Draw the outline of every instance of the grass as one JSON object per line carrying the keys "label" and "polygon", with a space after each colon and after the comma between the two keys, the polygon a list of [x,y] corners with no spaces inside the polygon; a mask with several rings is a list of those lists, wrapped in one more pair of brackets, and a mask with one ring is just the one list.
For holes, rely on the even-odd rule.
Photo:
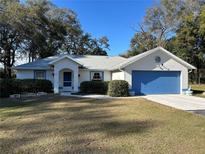
{"label": "grass", "polygon": [[193,88],[191,89],[201,91],[205,91],[205,84],[194,84],[190,86]]}
{"label": "grass", "polygon": [[8,99],[1,99],[0,106],[0,153],[144,153],[148,154],[155,153],[205,153],[205,118],[201,116],[196,115],[160,105],[143,99],[108,99],[104,100],[72,98],[56,96],[49,96],[47,97],[35,98],[28,100],[17,101]]}
{"label": "grass", "polygon": [[205,92],[205,84],[195,84],[191,85],[192,89],[194,92],[194,96],[202,97],[205,98],[205,95],[204,95],[201,93]]}

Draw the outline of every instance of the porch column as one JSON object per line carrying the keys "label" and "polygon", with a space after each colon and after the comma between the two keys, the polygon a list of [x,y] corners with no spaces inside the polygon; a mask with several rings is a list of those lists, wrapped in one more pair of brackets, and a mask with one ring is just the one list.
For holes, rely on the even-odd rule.
{"label": "porch column", "polygon": [[79,85],[78,81],[78,77],[79,71],[78,66],[77,68],[73,70],[74,76],[74,90],[73,88],[74,92],[78,92],[79,90],[78,85]]}
{"label": "porch column", "polygon": [[54,67],[54,93],[59,93],[59,70]]}

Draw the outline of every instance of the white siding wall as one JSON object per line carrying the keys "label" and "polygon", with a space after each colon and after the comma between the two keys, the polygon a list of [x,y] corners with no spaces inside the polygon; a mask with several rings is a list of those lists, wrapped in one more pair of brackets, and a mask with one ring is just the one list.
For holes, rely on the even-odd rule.
{"label": "white siding wall", "polygon": [[[80,69],[79,72],[80,75],[79,80],[79,87],[81,83],[81,82],[86,81],[90,81],[90,72],[97,71],[101,71],[99,70],[92,70],[84,69]],[[109,71],[103,71],[104,73],[104,81],[110,81],[111,79],[111,72]]]}
{"label": "white siding wall", "polygon": [[80,75],[79,80],[79,85],[80,87],[81,82],[86,81],[90,81],[90,71],[86,69],[80,69],[79,72]]}
{"label": "white siding wall", "polygon": [[111,79],[111,72],[109,71],[104,71],[104,81],[110,81]]}
{"label": "white siding wall", "polygon": [[[17,75],[17,79],[34,79],[34,70],[17,70],[16,77]],[[52,75],[53,71],[51,70],[46,70],[46,79],[51,81],[53,84],[53,73]]]}
{"label": "white siding wall", "polygon": [[[125,80],[128,81],[128,82],[131,88],[132,80],[132,71],[135,70],[146,70],[168,71],[166,70],[175,71],[181,71],[181,88],[183,89],[187,89],[188,87],[188,69],[184,66],[181,64],[177,62],[169,56],[164,53],[161,51],[157,51],[140,60],[131,64],[124,68],[125,76]],[[158,64],[155,62],[155,58],[156,56],[160,56],[164,67],[160,68]]]}
{"label": "white siding wall", "polygon": [[124,80],[125,74],[123,71],[118,71],[120,72],[112,72],[112,80]]}
{"label": "white siding wall", "polygon": [[17,79],[34,79],[34,71],[32,70],[17,70],[17,71],[16,75]]}

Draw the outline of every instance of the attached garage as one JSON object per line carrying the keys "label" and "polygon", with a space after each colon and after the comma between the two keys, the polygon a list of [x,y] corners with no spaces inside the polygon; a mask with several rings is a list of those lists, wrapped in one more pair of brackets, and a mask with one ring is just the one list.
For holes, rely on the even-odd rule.
{"label": "attached garage", "polygon": [[157,94],[179,94],[180,92],[180,71],[132,71],[132,91],[134,91],[136,95]]}
{"label": "attached garage", "polygon": [[157,47],[157,48],[147,51],[143,53],[130,58],[118,67],[118,70],[122,72],[124,78],[129,84],[131,94],[141,95],[154,94],[180,94],[185,91],[189,88],[188,81],[188,75],[191,70],[196,68],[168,51],[161,47]]}

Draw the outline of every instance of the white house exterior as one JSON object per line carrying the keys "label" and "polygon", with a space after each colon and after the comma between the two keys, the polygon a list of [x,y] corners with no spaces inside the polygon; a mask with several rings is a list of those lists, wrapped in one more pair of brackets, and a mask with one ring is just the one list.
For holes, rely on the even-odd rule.
{"label": "white house exterior", "polygon": [[78,92],[79,90],[80,83],[84,81],[99,80],[107,81],[114,80],[124,80],[129,83],[130,91],[134,91],[136,95],[147,94],[164,94],[181,93],[188,88],[188,74],[191,70],[196,68],[174,55],[168,51],[161,47],[158,47],[133,57],[127,59],[122,57],[117,56],[113,57],[103,56],[84,56],[62,55],[50,57],[33,62],[17,66],[14,68],[17,72],[17,78],[20,79],[46,79],[50,80],[53,84],[55,93],[60,93],[58,92],[65,91]]}

